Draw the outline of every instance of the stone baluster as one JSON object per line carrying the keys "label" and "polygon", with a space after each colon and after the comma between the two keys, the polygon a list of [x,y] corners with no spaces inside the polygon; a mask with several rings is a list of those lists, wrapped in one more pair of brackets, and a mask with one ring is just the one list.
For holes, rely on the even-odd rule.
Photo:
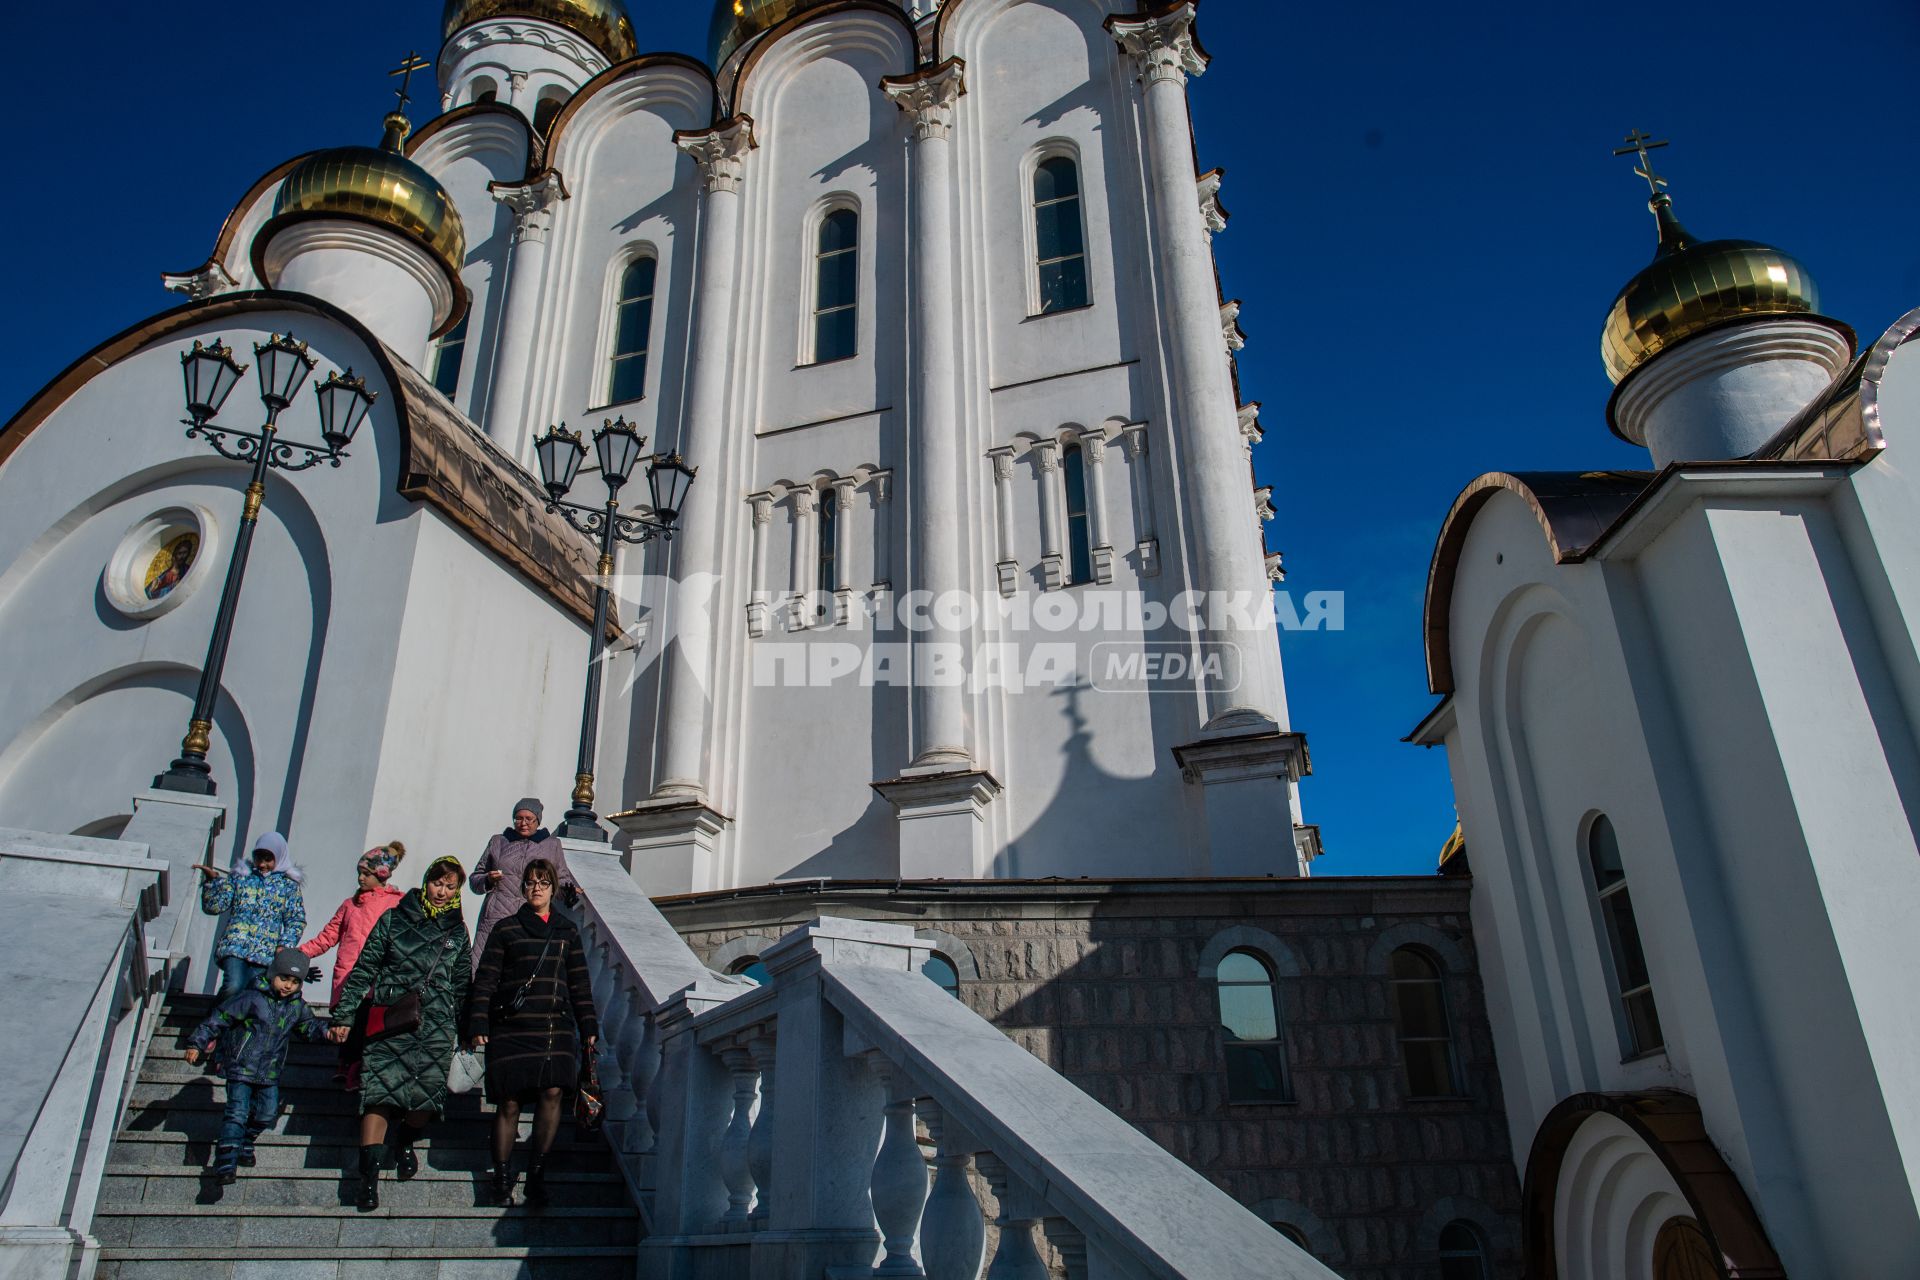
{"label": "stone baluster", "polygon": [[721,1147],[721,1172],[728,1194],[728,1207],[721,1220],[721,1230],[737,1229],[748,1222],[754,1189],[748,1154],[756,1092],[757,1071],[751,1054],[743,1046],[723,1049],[719,1055],[731,1078],[733,1110]]}
{"label": "stone baluster", "polygon": [[638,1101],[631,1085],[631,1068],[634,1047],[644,1033],[645,1015],[634,992],[623,985],[613,1002],[610,1017],[603,1016],[599,1059],[607,1122],[621,1127],[623,1147],[633,1147],[631,1126],[638,1111]]}
{"label": "stone baluster", "polygon": [[985,1152],[976,1161],[992,1188],[999,1209],[993,1222],[999,1234],[993,1260],[986,1273],[986,1280],[1050,1280],[1047,1269],[1037,1253],[1031,1231],[1044,1215],[1043,1208],[1000,1159]]}
{"label": "stone baluster", "polygon": [[773,1127],[774,1123],[776,1043],[774,1028],[769,1026],[760,1029],[748,1042],[746,1047],[759,1071],[759,1104],[748,1139],[747,1156],[749,1170],[758,1194],[749,1220],[763,1226],[770,1212],[774,1168],[773,1151]]}
{"label": "stone baluster", "polygon": [[629,1096],[634,1100],[634,1109],[628,1120],[628,1148],[636,1153],[653,1151],[658,1136],[656,1087],[660,1065],[660,1048],[656,1021],[653,1014],[639,1011],[641,997],[635,995],[639,1035],[630,1035],[623,1044],[622,1061]]}
{"label": "stone baluster", "polygon": [[866,1054],[868,1065],[885,1087],[884,1129],[872,1169],[870,1191],[876,1221],[882,1233],[884,1258],[872,1273],[876,1277],[921,1277],[926,1274],[913,1255],[915,1239],[920,1226],[928,1194],[927,1168],[918,1143],[912,1084],[907,1075],[878,1052]]}
{"label": "stone baluster", "polygon": [[920,1226],[921,1256],[928,1280],[978,1280],[985,1253],[985,1225],[983,1213],[967,1174],[972,1158],[970,1145],[964,1134],[949,1122],[942,1109],[931,1100],[922,1100],[917,1108],[935,1147],[932,1190],[926,1200]]}
{"label": "stone baluster", "polygon": [[1088,1247],[1084,1234],[1064,1217],[1049,1217],[1044,1220],[1043,1231],[1049,1242],[1063,1259],[1067,1280],[1088,1280]]}

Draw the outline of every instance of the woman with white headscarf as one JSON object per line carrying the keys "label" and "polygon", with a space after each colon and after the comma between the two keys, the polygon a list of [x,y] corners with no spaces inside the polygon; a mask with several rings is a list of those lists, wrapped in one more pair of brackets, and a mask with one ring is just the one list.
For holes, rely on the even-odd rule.
{"label": "woman with white headscarf", "polygon": [[222,975],[220,994],[223,998],[258,985],[279,949],[298,946],[306,923],[301,888],[303,873],[292,863],[284,835],[271,831],[256,838],[247,857],[237,858],[229,873],[204,865],[198,868],[206,879],[201,890],[201,909],[212,916],[232,912],[216,947],[216,960]]}

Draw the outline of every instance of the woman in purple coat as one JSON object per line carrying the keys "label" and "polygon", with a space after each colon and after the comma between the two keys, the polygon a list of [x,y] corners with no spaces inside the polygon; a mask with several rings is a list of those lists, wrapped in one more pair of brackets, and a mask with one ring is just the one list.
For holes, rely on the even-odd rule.
{"label": "woman in purple coat", "polygon": [[540,824],[544,809],[538,798],[521,798],[514,807],[511,827],[491,838],[469,881],[471,890],[485,897],[474,940],[474,963],[477,969],[488,936],[495,924],[515,914],[525,902],[521,888],[525,866],[536,859],[550,863],[559,871],[559,899],[570,905],[579,892],[570,874],[560,841]]}

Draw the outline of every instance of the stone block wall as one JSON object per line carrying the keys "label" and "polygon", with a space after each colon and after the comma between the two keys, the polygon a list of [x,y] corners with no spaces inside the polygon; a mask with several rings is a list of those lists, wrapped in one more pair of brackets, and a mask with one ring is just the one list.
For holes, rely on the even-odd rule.
{"label": "stone block wall", "polygon": [[[1469,925],[1467,881],[1425,877],[1228,881],[805,883],[660,899],[660,906],[693,948],[718,969],[737,969],[785,931],[823,914],[910,924],[961,972],[960,997],[1017,1042],[1269,1221],[1291,1226],[1323,1261],[1349,1280],[1429,1280],[1440,1275],[1439,1234],[1448,1222],[1465,1218],[1486,1243],[1493,1277],[1520,1276],[1519,1194]],[[1261,1104],[1230,1101],[1212,965],[1234,948],[1259,952],[1274,970],[1294,1100]],[[1461,1089],[1458,1098],[1409,1099],[1393,1014],[1388,957],[1403,944],[1421,948],[1441,966]]]}

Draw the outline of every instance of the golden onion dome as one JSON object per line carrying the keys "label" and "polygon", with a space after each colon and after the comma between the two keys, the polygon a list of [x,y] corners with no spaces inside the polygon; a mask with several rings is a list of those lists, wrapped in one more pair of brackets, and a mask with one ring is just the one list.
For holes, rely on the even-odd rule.
{"label": "golden onion dome", "polygon": [[713,67],[720,68],[731,55],[762,33],[778,25],[792,15],[830,2],[830,0],[717,0],[708,36]]}
{"label": "golden onion dome", "polygon": [[1705,330],[1745,318],[1817,314],[1818,287],[1803,265],[1783,251],[1757,242],[1741,240],[1696,241],[1672,214],[1670,197],[1661,192],[1650,202],[1659,230],[1659,247],[1653,262],[1629,281],[1612,303],[1602,334],[1602,356],[1611,380],[1617,384],[1656,355]]}
{"label": "golden onion dome", "polygon": [[271,217],[254,244],[258,255],[275,230],[291,221],[327,215],[340,215],[367,221],[399,233],[429,249],[448,274],[458,298],[463,294],[459,276],[465,253],[464,226],[455,205],[439,181],[403,153],[402,145],[411,125],[398,113],[387,116],[385,136],[378,147],[350,146],[315,152],[290,171],[279,189]]}
{"label": "golden onion dome", "polygon": [[614,63],[634,57],[639,50],[633,26],[622,0],[447,0],[443,13],[443,39],[451,40],[459,31],[480,21],[497,18],[531,18],[553,23],[585,38]]}

